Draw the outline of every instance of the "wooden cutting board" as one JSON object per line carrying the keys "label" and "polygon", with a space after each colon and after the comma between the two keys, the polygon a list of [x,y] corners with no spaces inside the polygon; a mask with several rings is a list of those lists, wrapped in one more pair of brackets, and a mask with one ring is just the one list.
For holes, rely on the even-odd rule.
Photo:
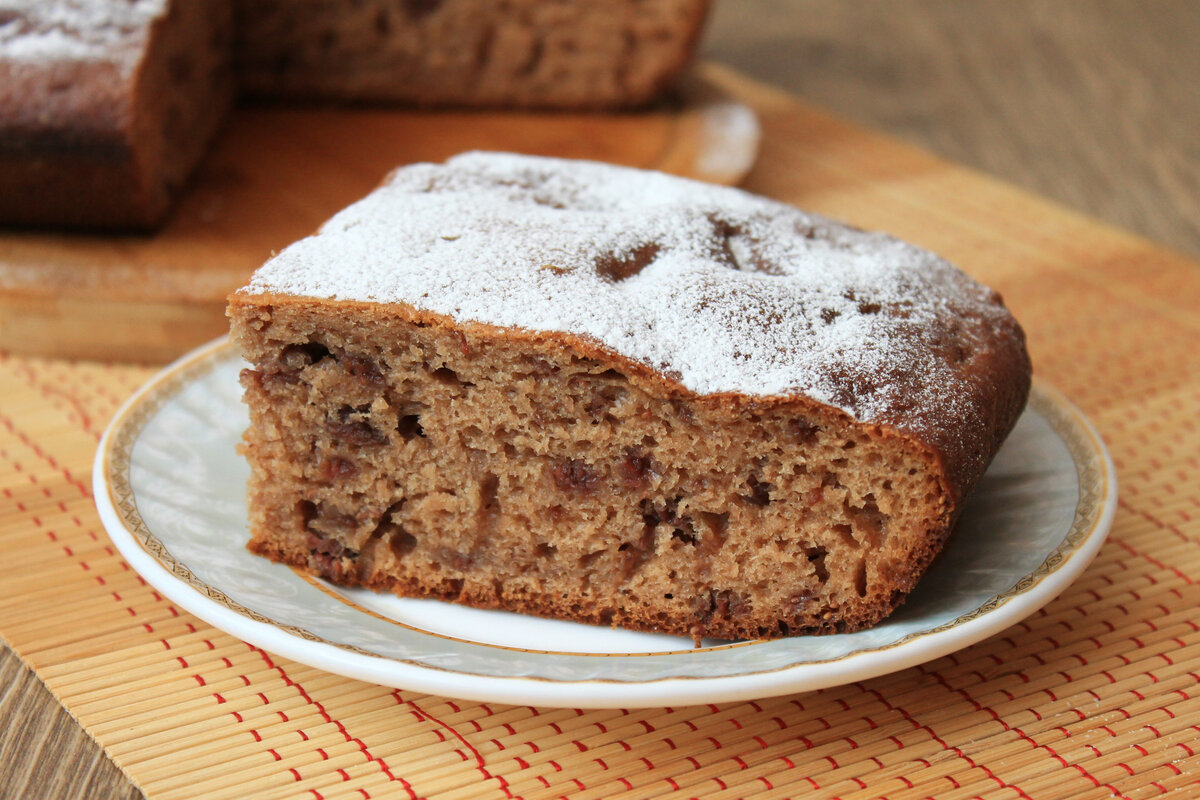
{"label": "wooden cutting board", "polygon": [[760,133],[755,115],[700,73],[691,79],[672,103],[646,112],[619,114],[576,114],[410,111],[406,110],[238,108],[165,228],[155,235],[96,235],[11,231],[0,232],[0,350],[35,355],[156,363],[167,361],[226,331],[225,298],[274,252],[310,232],[339,209],[367,193],[398,164],[442,159],[466,150],[485,149],[592,159],[663,170],[718,183],[736,184],[754,163]]}

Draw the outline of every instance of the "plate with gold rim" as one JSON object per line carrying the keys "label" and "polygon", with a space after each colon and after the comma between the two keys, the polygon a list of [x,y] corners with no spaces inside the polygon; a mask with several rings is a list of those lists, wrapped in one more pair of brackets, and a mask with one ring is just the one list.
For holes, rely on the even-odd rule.
{"label": "plate with gold rim", "polygon": [[590,626],[345,589],[249,554],[244,485],[250,471],[235,449],[248,422],[237,377],[245,364],[228,340],[217,340],[162,370],[122,406],[102,439],[94,465],[95,498],[104,526],[130,565],[167,597],[213,626],[278,655],[354,679],[469,700],[570,707],[638,707],[736,701],[817,689],[864,679],[912,666],[976,643],[1023,619],[1056,597],[1085,569],[1107,536],[1117,501],[1115,473],[1105,446],[1088,420],[1058,392],[1036,380],[1028,407],[965,508],[953,537],[902,608],[874,628],[856,633],[735,642],[707,642],[697,649],[687,639]]}

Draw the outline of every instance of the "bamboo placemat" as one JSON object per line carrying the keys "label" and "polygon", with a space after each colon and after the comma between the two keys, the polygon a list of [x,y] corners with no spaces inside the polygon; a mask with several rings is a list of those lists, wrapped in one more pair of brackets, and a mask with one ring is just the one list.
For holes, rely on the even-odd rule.
{"label": "bamboo placemat", "polygon": [[1110,540],[1082,578],[1045,609],[1000,635],[947,657],[888,676],[813,693],[734,704],[638,710],[541,709],[459,701],[358,683],[275,657],[209,627],[173,606],[124,564],[98,523],[87,475],[100,433],[124,397],[152,373],[144,368],[0,356],[0,535],[9,558],[0,590],[0,633],[148,797],[470,798],[707,797],[1152,797],[1173,792],[1200,795],[1200,625],[1193,618],[1200,603],[1200,360],[1195,353],[1200,327],[1200,265],[890,140],[832,119],[783,95],[723,72],[715,73],[759,111],[765,130],[762,157],[749,188],[871,227],[885,228],[944,254],[1003,292],[1028,331],[1037,373],[1079,404],[1106,437],[1120,476],[1121,498]]}

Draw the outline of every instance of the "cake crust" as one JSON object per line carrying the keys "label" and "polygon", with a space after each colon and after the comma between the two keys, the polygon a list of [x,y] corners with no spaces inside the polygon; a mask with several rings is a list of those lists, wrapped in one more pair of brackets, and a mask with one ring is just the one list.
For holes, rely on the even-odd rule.
{"label": "cake crust", "polygon": [[[253,367],[242,376],[253,420],[244,445],[251,464],[252,550],[344,583],[483,606],[697,637],[744,638],[855,630],[878,622],[902,601],[943,545],[961,506],[1022,409],[1030,380],[1023,336],[997,296],[936,259],[732,190],[639,191],[632,170],[501,156],[473,156],[436,168],[408,168],[371,202],[333,218],[318,236],[285,252],[230,300],[233,333]],[[387,268],[390,289],[366,300],[352,275],[313,287],[311,268],[336,250],[351,262],[379,248],[370,221],[378,217],[420,229],[422,195],[463,188],[444,171],[470,174],[470,191],[499,186],[508,200],[563,211],[554,241],[574,246],[578,264],[561,252],[543,280],[566,294],[547,305],[545,326],[529,324],[536,310],[497,273],[496,242],[476,272],[460,262],[455,273],[466,290],[422,297],[441,277],[425,246],[381,253],[389,264],[408,260],[417,277]],[[739,322],[726,338],[779,348],[771,326],[793,331],[780,305],[763,306],[756,285],[775,293],[780,279],[814,269],[785,260],[785,251],[751,247],[773,219],[809,248],[827,243],[838,258],[900,258],[900,270],[933,269],[942,289],[924,297],[925,284],[901,281],[907,295],[871,271],[831,291],[827,278],[787,291],[814,342],[793,342],[790,354],[736,353],[723,367],[717,345],[669,353],[650,341],[631,344],[611,314],[586,309],[642,276],[638,294],[682,312],[670,281],[694,267],[709,280],[728,272],[739,293]],[[677,210],[679,197],[698,193],[711,237],[661,276],[646,272],[684,245],[663,230],[648,260],[620,212],[631,203],[662,202]],[[852,308],[865,320],[855,331],[873,331],[881,318],[902,335],[861,341],[862,348],[889,348],[888,362],[812,359],[846,336],[827,329]],[[577,191],[598,175],[623,184],[639,201]],[[712,242],[758,254],[738,261],[755,267],[748,282]],[[507,300],[467,311],[445,314],[437,303],[460,307],[491,290]],[[816,374],[777,376],[778,358],[788,366],[820,364]],[[595,242],[615,215],[621,242]],[[541,243],[524,239],[527,260],[542,261]],[[690,321],[693,337],[712,335],[702,320]],[[570,217],[580,207],[606,223]],[[732,225],[749,243],[728,245]],[[543,303],[543,286],[522,291]],[[715,223],[711,191],[722,204]],[[688,228],[664,217],[656,225]]]}

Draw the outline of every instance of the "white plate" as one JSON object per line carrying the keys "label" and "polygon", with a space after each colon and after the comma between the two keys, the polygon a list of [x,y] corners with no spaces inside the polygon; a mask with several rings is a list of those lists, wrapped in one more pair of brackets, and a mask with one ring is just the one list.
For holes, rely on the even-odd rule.
{"label": "white plate", "polygon": [[198,350],[161,372],[120,409],[101,442],[93,474],[101,520],[129,563],[166,596],[209,623],[258,646],[297,661],[365,681],[465,699],[571,707],[638,707],[732,701],[820,688],[873,677],[950,653],[1004,629],[1050,601],[1083,571],[1106,537],[1116,502],[1115,472],[1102,442],[1086,419],[1057,393],[1036,384],[1028,408],[972,498],[948,546],[901,610],[873,629],[851,634],[717,644],[696,650],[685,640],[343,590],[249,554],[244,489],[248,468],[234,450],[247,421],[237,377],[244,363],[224,339]]}

